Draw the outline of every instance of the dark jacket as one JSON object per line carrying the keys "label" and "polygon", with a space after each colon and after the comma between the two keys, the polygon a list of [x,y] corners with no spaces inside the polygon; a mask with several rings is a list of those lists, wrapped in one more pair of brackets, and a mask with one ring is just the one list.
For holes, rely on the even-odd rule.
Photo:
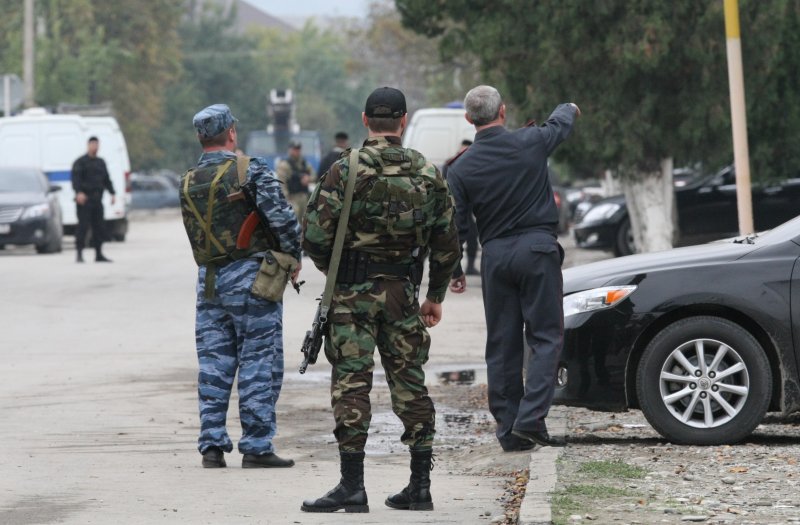
{"label": "dark jacket", "polygon": [[87,153],[75,161],[72,168],[71,179],[73,188],[76,194],[83,191],[90,199],[101,199],[104,190],[108,190],[114,196],[115,191],[104,161],[101,157],[90,157]]}
{"label": "dark jacket", "polygon": [[575,106],[561,103],[543,125],[510,131],[501,126],[495,126],[481,130],[476,135],[474,143],[448,167],[447,180],[456,203],[456,219],[461,240],[468,235],[470,209],[476,218],[480,242],[484,245],[493,239],[535,230],[557,233],[558,212],[548,174],[548,157],[560,143],[568,137],[576,116]]}

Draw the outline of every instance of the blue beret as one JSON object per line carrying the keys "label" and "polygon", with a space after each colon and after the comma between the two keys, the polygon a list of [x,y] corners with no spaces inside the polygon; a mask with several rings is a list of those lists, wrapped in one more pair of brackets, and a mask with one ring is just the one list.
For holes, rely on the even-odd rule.
{"label": "blue beret", "polygon": [[232,114],[229,107],[224,104],[215,104],[205,108],[196,114],[193,119],[193,124],[201,138],[211,138],[221,133],[231,127],[237,120]]}

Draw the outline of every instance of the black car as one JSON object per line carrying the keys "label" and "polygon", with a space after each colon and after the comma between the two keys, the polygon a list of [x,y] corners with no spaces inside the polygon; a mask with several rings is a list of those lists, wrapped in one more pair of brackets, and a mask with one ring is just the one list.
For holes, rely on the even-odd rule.
{"label": "black car", "polygon": [[132,174],[130,179],[131,191],[131,209],[156,209],[180,206],[179,190],[177,186],[177,182],[172,178],[168,176],[159,174],[145,175],[137,174]]}
{"label": "black car", "polygon": [[565,343],[559,370],[555,403],[610,411],[640,408],[654,429],[674,443],[707,445],[740,442],[758,426],[767,411],[800,412],[800,375],[797,368],[800,355],[800,218],[796,218],[762,235],[651,254],[633,255],[564,270]]}
{"label": "black car", "polygon": [[[735,173],[734,168],[730,166],[713,175],[699,178],[675,189],[675,199],[678,221],[678,237],[675,245],[686,246],[737,235],[738,230]],[[630,221],[624,196],[618,195],[597,202],[584,214],[574,228],[574,233],[578,246],[582,248],[614,250],[615,255],[628,255],[636,251],[631,232]],[[761,231],[774,227],[800,214],[800,179],[789,179],[780,183],[768,184],[756,184],[752,188],[753,211],[756,230]]]}
{"label": "black car", "polygon": [[62,188],[55,186],[51,186],[46,176],[37,168],[22,168],[0,167],[0,247],[7,245],[23,245],[34,244],[38,253],[53,253],[61,251],[63,231],[61,210],[55,192]]}

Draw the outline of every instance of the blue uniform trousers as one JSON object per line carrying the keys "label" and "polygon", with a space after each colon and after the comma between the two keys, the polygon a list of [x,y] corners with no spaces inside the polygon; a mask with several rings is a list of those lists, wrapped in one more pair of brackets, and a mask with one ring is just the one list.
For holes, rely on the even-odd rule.
{"label": "blue uniform trousers", "polygon": [[[554,395],[557,366],[563,344],[563,292],[561,268],[563,252],[554,235],[543,232],[530,232],[491,240],[484,245],[481,264],[482,286],[487,325],[486,361],[487,365],[489,408],[497,423],[496,435],[502,446],[513,446],[518,439],[511,434],[511,428],[528,431],[546,431],[545,421]],[[523,334],[531,350],[530,358],[525,363]],[[525,371],[523,384],[523,366]]]}
{"label": "blue uniform trousers", "polygon": [[201,453],[213,445],[229,453],[233,447],[226,428],[226,416],[235,375],[238,371],[239,410],[243,434],[237,447],[241,453],[260,455],[273,452],[272,440],[276,432],[275,404],[281,389],[284,366],[282,342],[282,304],[259,298],[251,294],[250,289],[259,267],[259,260],[244,259],[216,269],[216,297],[209,299],[204,298],[205,267],[200,268],[197,288],[196,343],[199,362],[198,392],[201,429],[198,444]]}

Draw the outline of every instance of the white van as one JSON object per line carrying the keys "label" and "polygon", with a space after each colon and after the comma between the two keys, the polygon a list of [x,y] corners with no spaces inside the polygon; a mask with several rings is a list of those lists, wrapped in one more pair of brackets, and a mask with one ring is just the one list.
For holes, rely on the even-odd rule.
{"label": "white van", "polygon": [[404,134],[403,146],[414,149],[422,153],[426,159],[441,168],[446,161],[457,153],[463,140],[474,140],[475,132],[474,126],[465,120],[465,110],[461,108],[428,108],[415,111]]}
{"label": "white van", "polygon": [[113,117],[85,117],[77,115],[49,114],[44,108],[31,108],[16,116],[0,118],[0,166],[29,166],[41,168],[52,183],[63,188],[58,193],[63,215],[64,233],[73,234],[77,223],[77,212],[70,178],[72,166],[75,160],[86,153],[88,139],[92,136],[98,137],[100,146],[98,155],[105,160],[117,198],[113,206],[108,192],[104,193],[103,200],[107,230],[113,239],[123,241],[128,231],[127,211],[130,200],[129,186],[130,164],[125,140],[117,122]]}

